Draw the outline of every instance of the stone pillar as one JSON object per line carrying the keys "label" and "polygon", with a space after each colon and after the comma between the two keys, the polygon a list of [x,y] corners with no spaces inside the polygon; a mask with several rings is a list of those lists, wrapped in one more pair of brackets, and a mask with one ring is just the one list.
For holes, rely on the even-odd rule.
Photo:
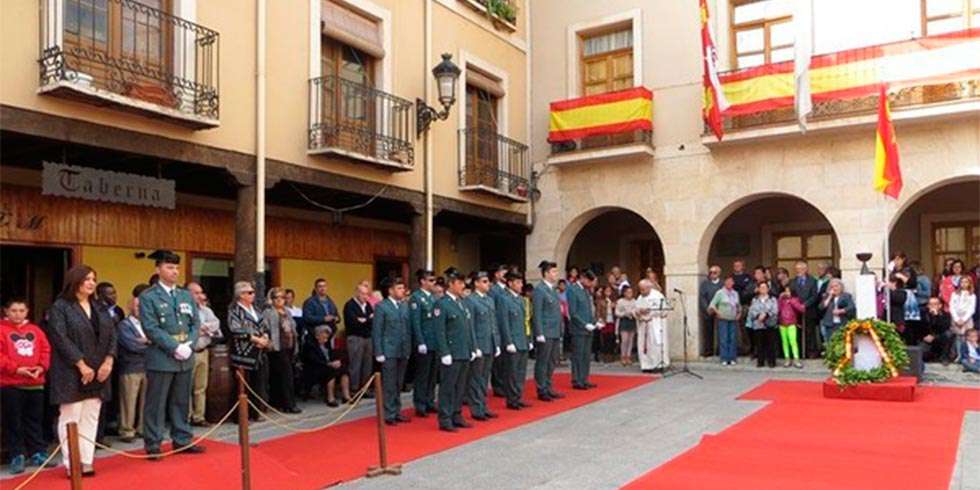
{"label": "stone pillar", "polygon": [[425,213],[424,209],[416,209],[411,216],[411,231],[410,240],[411,248],[409,264],[409,274],[413,277],[408,277],[404,278],[407,284],[415,285],[414,273],[418,270],[426,267],[426,226]]}
{"label": "stone pillar", "polygon": [[235,230],[234,281],[255,281],[256,273],[256,187],[253,180],[243,182],[243,179],[237,179],[236,215]]}
{"label": "stone pillar", "polygon": [[[675,362],[682,360],[684,353],[684,314],[687,314],[687,351],[689,360],[693,361],[700,358],[699,354],[701,342],[698,297],[698,288],[701,277],[698,272],[696,266],[679,267],[668,263],[665,267],[665,288],[664,295],[676,301],[674,304],[676,309],[668,316],[668,339],[670,358]],[[683,304],[674,289],[683,291]]]}

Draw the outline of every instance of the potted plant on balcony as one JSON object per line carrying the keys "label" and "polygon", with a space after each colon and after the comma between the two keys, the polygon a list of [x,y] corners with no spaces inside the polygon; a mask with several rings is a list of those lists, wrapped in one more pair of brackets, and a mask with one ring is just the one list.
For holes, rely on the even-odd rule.
{"label": "potted plant on balcony", "polygon": [[489,15],[497,28],[506,27],[513,30],[517,14],[517,7],[509,0],[486,0],[485,6]]}

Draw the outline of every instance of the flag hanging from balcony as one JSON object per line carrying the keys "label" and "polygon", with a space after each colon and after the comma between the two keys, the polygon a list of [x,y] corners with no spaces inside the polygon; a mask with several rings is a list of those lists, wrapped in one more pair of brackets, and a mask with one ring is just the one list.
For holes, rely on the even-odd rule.
{"label": "flag hanging from balcony", "polygon": [[706,0],[700,0],[701,35],[703,62],[703,118],[719,140],[723,138],[723,129],[722,114],[729,106],[718,77],[717,64],[717,53],[711,35],[708,22],[709,15]]}
{"label": "flag hanging from balcony", "polygon": [[874,179],[874,189],[894,199],[898,198],[903,185],[901,173],[897,143],[888,103],[887,92],[884,84],[881,84],[879,90],[879,106],[876,139]]}
{"label": "flag hanging from balcony", "polygon": [[630,89],[588,96],[551,103],[549,142],[559,142],[579,139],[590,136],[617,134],[638,130],[652,131],[652,92],[644,87],[636,87]]}

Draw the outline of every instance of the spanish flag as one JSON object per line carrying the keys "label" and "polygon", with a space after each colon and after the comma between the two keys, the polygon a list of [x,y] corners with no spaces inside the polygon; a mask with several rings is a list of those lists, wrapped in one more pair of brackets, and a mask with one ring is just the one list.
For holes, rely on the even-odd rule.
{"label": "spanish flag", "polygon": [[885,85],[881,84],[879,90],[879,107],[876,140],[874,180],[874,189],[897,200],[903,185],[899,160],[898,148],[890,113]]}

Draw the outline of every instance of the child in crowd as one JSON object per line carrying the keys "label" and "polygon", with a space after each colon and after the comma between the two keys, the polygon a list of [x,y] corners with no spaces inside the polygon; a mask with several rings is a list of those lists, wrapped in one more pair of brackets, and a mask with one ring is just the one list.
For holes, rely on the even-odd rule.
{"label": "child in crowd", "polygon": [[957,289],[950,298],[949,311],[951,319],[951,329],[956,336],[955,340],[956,352],[960,352],[964,337],[966,331],[974,327],[973,321],[973,317],[976,307],[976,297],[972,280],[970,276],[964,275],[959,281],[959,285]]}
{"label": "child in crowd", "polygon": [[45,375],[50,365],[50,345],[43,331],[28,320],[28,308],[25,301],[14,299],[5,304],[5,318],[0,321],[0,397],[2,397],[3,443],[11,458],[9,472],[16,475],[25,471],[25,465],[38,466],[47,460],[46,446],[43,436],[41,420],[44,412],[44,395]]}
{"label": "child in crowd", "polygon": [[978,331],[974,328],[970,328],[965,334],[965,340],[962,346],[961,351],[960,361],[963,366],[965,371],[980,373],[980,346],[978,346]]}
{"label": "child in crowd", "polygon": [[780,294],[778,302],[779,329],[783,355],[785,359],[784,367],[789,368],[792,364],[797,368],[802,368],[803,366],[800,360],[797,338],[797,332],[800,315],[804,313],[805,307],[792,288],[785,287]]}

